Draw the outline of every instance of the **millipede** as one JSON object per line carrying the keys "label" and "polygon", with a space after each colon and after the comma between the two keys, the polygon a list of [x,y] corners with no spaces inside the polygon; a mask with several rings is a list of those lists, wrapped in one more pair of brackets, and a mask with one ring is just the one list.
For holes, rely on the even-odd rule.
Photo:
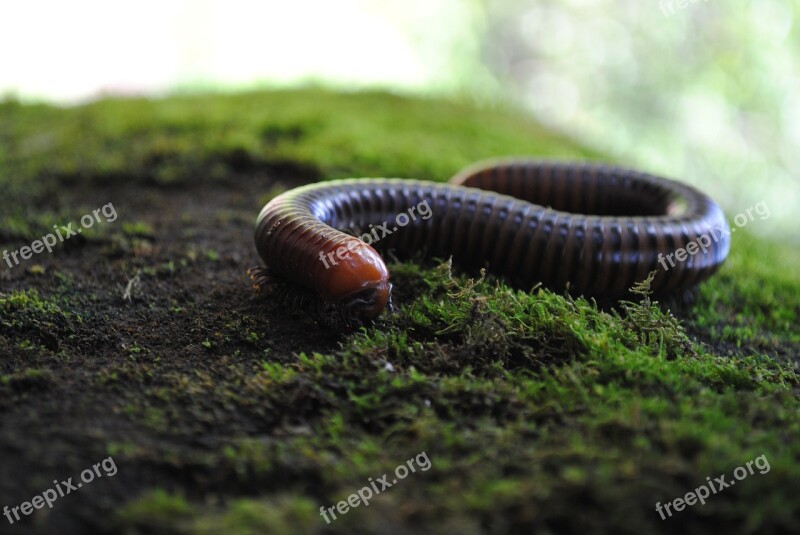
{"label": "millipede", "polygon": [[[730,247],[728,225],[721,208],[705,194],[684,183],[625,168],[592,162],[561,162],[517,158],[479,162],[459,172],[447,183],[402,179],[341,179],[300,186],[276,197],[264,206],[256,222],[255,245],[270,274],[307,288],[322,300],[362,322],[377,318],[390,301],[391,287],[388,270],[379,251],[392,251],[400,258],[421,254],[426,257],[452,258],[453,262],[467,269],[484,267],[519,288],[530,289],[538,284],[552,290],[604,300],[622,299],[634,285],[655,272],[650,288],[655,295],[674,294],[691,289],[714,273],[726,258]],[[424,203],[430,208],[430,217],[407,219],[402,229],[392,223],[399,214]],[[351,233],[379,225],[384,227],[394,225],[380,240],[370,244]],[[671,260],[677,250],[688,247],[695,252],[678,262]]]}

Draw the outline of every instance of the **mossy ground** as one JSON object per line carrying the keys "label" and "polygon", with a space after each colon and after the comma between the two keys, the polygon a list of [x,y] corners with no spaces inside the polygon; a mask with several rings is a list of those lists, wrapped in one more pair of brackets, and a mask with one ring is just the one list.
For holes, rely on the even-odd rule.
{"label": "mossy ground", "polygon": [[[447,264],[391,264],[398,310],[355,332],[329,330],[252,291],[244,270],[258,262],[252,243],[253,218],[270,195],[305,182],[345,176],[403,176],[443,180],[467,164],[492,155],[527,154],[573,158],[599,157],[512,112],[374,93],[348,95],[306,90],[156,100],[106,100],[73,109],[0,104],[0,248],[14,250],[110,202],[119,218],[101,225],[0,274],[0,505],[14,506],[112,455],[119,473],[97,480],[11,527],[0,516],[0,531],[27,532],[366,533],[505,533],[794,532],[800,530],[800,433],[797,367],[800,350],[798,253],[739,232],[733,236],[732,257],[716,277],[704,286],[695,305],[671,315],[643,304],[619,312],[598,310],[593,303],[543,291],[519,292],[492,278],[469,278]],[[662,522],[654,503],[667,502],[763,454],[771,467]],[[432,468],[414,474],[329,525],[318,514],[424,450]]]}

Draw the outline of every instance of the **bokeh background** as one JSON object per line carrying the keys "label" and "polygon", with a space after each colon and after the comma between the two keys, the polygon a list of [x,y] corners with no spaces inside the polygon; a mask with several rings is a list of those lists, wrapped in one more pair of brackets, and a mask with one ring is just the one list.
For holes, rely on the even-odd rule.
{"label": "bokeh background", "polygon": [[483,106],[521,106],[550,127],[565,132],[622,163],[686,180],[701,187],[722,203],[731,217],[762,201],[770,207],[770,220],[750,223],[748,231],[800,241],[795,212],[800,196],[800,6],[788,0],[357,0],[265,0],[144,0],[130,5],[92,0],[54,2],[13,0],[0,4],[0,95],[4,98],[74,105],[108,95],[161,95],[179,92],[222,91],[318,84],[349,90],[374,88],[475,101]]}

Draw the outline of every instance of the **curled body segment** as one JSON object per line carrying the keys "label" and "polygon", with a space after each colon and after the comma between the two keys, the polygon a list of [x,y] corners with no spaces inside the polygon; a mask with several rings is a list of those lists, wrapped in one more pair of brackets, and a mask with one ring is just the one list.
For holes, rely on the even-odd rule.
{"label": "curled body segment", "polygon": [[[600,164],[518,160],[498,160],[477,164],[457,174],[448,184],[400,179],[348,179],[311,184],[287,192],[270,201],[259,215],[255,238],[257,250],[271,272],[312,289],[325,300],[352,304],[354,314],[364,319],[376,318],[390,297],[389,273],[376,248],[338,229],[360,232],[377,225],[386,229],[374,245],[381,250],[391,250],[401,257],[423,251],[427,256],[450,257],[464,267],[486,267],[518,287],[529,288],[540,282],[550,289],[606,299],[619,297],[654,270],[657,274],[650,288],[660,294],[687,290],[707,278],[722,264],[729,251],[729,229],[721,209],[710,198],[688,185],[643,173]],[[430,217],[405,217],[401,228],[396,222],[398,217],[425,203]],[[675,252],[690,247],[694,252],[685,259],[676,259]]]}

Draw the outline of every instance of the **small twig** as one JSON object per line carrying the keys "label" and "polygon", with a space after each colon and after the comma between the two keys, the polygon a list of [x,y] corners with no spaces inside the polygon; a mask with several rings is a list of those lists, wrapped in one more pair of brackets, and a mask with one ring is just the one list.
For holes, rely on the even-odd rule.
{"label": "small twig", "polygon": [[130,301],[132,300],[132,296],[133,290],[140,290],[140,272],[136,272],[138,273],[131,279],[129,279],[126,287],[123,294],[123,300],[126,299]]}

